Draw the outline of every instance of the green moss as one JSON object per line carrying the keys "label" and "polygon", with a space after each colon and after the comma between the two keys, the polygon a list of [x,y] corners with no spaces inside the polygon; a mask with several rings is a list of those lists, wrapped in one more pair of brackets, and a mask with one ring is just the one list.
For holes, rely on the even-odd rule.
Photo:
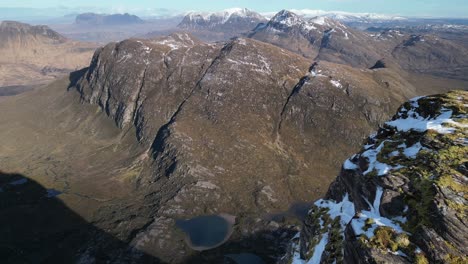
{"label": "green moss", "polygon": [[426,257],[422,254],[416,254],[415,259],[415,264],[429,264],[429,262]]}
{"label": "green moss", "polygon": [[445,259],[446,263],[453,264],[467,264],[468,262],[468,258],[465,256],[454,256],[449,254],[445,256]]}
{"label": "green moss", "polygon": [[342,235],[342,230],[340,222],[341,217],[336,217],[333,221],[329,230],[329,239],[327,244],[325,248],[325,252],[328,254],[324,260],[325,263],[333,263],[336,259],[336,263],[342,263],[344,255],[343,254],[343,241],[344,237]]}
{"label": "green moss", "polygon": [[401,233],[403,234],[399,234],[396,238],[396,243],[398,244],[398,248],[405,249],[409,247],[410,246],[410,242],[409,238],[407,234]]}
{"label": "green moss", "polygon": [[454,181],[453,177],[447,174],[445,174],[437,180],[437,185],[441,187],[448,188],[449,188],[456,192],[468,192],[468,186],[464,184],[458,183]]}
{"label": "green moss", "polygon": [[[397,132],[392,128],[384,126],[385,131],[380,132],[375,140],[376,147],[385,142],[377,157],[378,161],[392,166],[403,165],[401,169],[391,171],[393,175],[409,181],[407,188],[397,188],[398,192],[404,197],[405,202],[409,207],[409,211],[406,215],[409,220],[402,225],[404,230],[414,234],[423,226],[434,229],[439,223],[435,220],[438,214],[438,207],[435,196],[440,188],[450,190],[456,195],[460,195],[468,200],[468,186],[462,182],[464,176],[459,167],[468,162],[468,147],[462,144],[462,139],[468,137],[468,130],[457,126],[451,126],[456,129],[453,133],[443,134],[430,130],[421,133],[413,131],[405,132]],[[421,264],[429,263],[424,254],[415,254],[416,245],[411,242],[411,237],[405,234],[398,234],[390,228],[380,227],[375,230],[374,236],[370,239],[361,235],[358,240],[363,247],[370,247],[380,249],[384,252],[401,250],[410,257],[414,257],[415,262]],[[453,110],[454,115],[468,114],[465,105],[468,100],[468,93],[457,91],[442,95],[431,96],[418,101],[419,107],[416,111],[425,118],[438,116],[444,108]],[[411,159],[402,154],[398,146],[404,142],[408,148],[419,142],[424,146],[415,159]],[[448,207],[454,210],[459,218],[466,219],[467,205],[455,200],[444,200]],[[447,263],[468,263],[467,259],[456,256],[447,256]],[[468,124],[468,118],[463,117],[453,119],[457,122]],[[364,228],[366,232],[372,225],[372,218],[365,222]],[[373,177],[378,174],[374,169],[367,177]],[[403,107],[410,109],[411,105],[407,102]],[[399,151],[399,155],[390,155],[394,151]]]}
{"label": "green moss", "polygon": [[378,227],[374,232],[374,236],[370,239],[369,244],[370,247],[377,248],[382,250],[385,252],[389,249],[394,252],[398,250],[398,244],[396,241],[397,234],[392,228],[383,226],[382,227]]}
{"label": "green moss", "polygon": [[369,218],[365,221],[365,225],[363,229],[366,231],[370,228],[371,228],[374,223],[375,225],[375,222],[373,218]]}

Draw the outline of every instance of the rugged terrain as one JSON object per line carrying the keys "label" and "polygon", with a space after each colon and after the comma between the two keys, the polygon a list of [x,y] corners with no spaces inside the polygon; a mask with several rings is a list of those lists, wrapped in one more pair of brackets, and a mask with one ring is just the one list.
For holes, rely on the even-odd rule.
{"label": "rugged terrain", "polygon": [[[344,159],[357,150],[365,136],[390,117],[399,104],[412,97],[442,89],[407,80],[404,72],[388,63],[375,69],[362,69],[324,61],[318,63],[290,51],[252,39],[238,38],[223,44],[207,44],[185,33],[178,33],[167,37],[149,40],[132,39],[110,44],[97,50],[88,68],[72,73],[68,79],[61,79],[34,92],[4,99],[0,104],[0,158],[3,171],[21,173],[12,182],[26,177],[46,190],[58,190],[50,202],[64,204],[78,216],[86,231],[77,241],[69,232],[52,228],[45,229],[43,235],[58,234],[63,241],[71,243],[66,253],[55,255],[61,250],[53,245],[45,246],[41,254],[26,248],[20,243],[9,249],[13,260],[38,255],[44,260],[60,256],[66,259],[119,261],[140,260],[172,262],[195,262],[218,263],[229,253],[254,252],[269,263],[282,255],[295,230],[291,224],[298,220],[287,216],[272,220],[271,214],[282,215],[298,202],[309,202],[322,196]],[[214,214],[229,214],[237,217],[231,238],[221,247],[199,253],[190,248],[183,233],[176,226],[176,220]],[[0,187],[5,189],[6,199],[29,185],[12,185],[7,181]],[[36,226],[17,226],[19,230],[33,230],[42,226]],[[12,211],[9,224],[14,223],[18,212]],[[443,89],[454,89],[449,84]]]}
{"label": "rugged terrain", "polygon": [[466,80],[468,49],[459,39],[442,38],[430,33],[422,34],[417,34],[396,30],[383,30],[372,34],[349,27],[338,21],[325,16],[310,18],[306,18],[287,10],[283,10],[274,16],[268,23],[260,25],[249,33],[249,37],[278,46],[316,60],[323,60],[340,63],[362,68],[371,68],[376,61],[383,58],[390,63],[412,73],[432,75],[446,78]]}
{"label": "rugged terrain", "polygon": [[70,72],[79,69],[88,65],[97,45],[72,41],[64,37],[46,26],[33,26],[17,22],[9,21],[3,21],[0,25],[0,51],[2,55],[0,59],[0,87],[9,86],[29,87],[48,82],[58,77],[64,76]]}
{"label": "rugged terrain", "polygon": [[467,142],[468,122],[468,93],[464,91],[454,91],[445,94],[416,98],[402,105],[396,115],[367,140],[366,144],[359,153],[346,160],[339,176],[331,185],[325,198],[317,201],[309,212],[300,235],[295,238],[290,254],[284,258],[285,262],[300,263],[467,263],[467,225],[466,221],[467,205],[468,146]]}

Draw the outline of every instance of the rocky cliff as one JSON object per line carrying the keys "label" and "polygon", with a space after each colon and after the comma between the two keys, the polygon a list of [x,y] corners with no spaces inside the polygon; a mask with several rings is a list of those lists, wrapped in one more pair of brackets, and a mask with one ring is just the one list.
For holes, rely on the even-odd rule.
{"label": "rocky cliff", "polygon": [[468,93],[464,91],[454,91],[445,94],[416,98],[402,105],[396,115],[367,140],[366,144],[359,153],[346,160],[338,177],[331,185],[325,198],[317,201],[309,212],[300,235],[295,238],[290,253],[284,260],[294,263],[466,263],[468,234],[466,218],[467,208],[468,142]]}
{"label": "rocky cliff", "polygon": [[[142,207],[138,215],[145,219],[145,225],[130,236],[135,246],[170,260],[188,253],[183,243],[177,243],[177,234],[173,229],[175,219],[188,218],[199,215],[226,213],[238,216],[239,225],[232,236],[243,237],[265,228],[269,222],[262,215],[284,211],[295,202],[315,199],[325,192],[323,188],[337,172],[340,162],[360,144],[362,137],[389,117],[389,113],[408,97],[414,96],[416,90],[390,69],[374,70],[361,70],[342,65],[324,62],[316,64],[296,54],[266,43],[244,38],[235,39],[226,44],[206,44],[182,32],[168,37],[150,40],[133,39],[111,44],[97,51],[90,66],[73,86],[78,90],[83,102],[97,105],[124,131],[134,133],[140,145],[148,151],[140,154],[142,165],[130,180],[150,207]],[[122,213],[120,222],[132,222]],[[334,148],[322,142],[335,142]],[[176,256],[167,252],[183,252]],[[160,233],[169,235],[161,238]]]}

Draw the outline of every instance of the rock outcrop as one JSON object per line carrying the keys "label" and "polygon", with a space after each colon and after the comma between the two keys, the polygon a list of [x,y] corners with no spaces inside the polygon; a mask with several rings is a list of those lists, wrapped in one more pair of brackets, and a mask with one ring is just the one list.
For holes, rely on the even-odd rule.
{"label": "rock outcrop", "polygon": [[[253,220],[268,212],[286,210],[294,202],[317,198],[326,191],[322,188],[337,171],[340,162],[360,144],[362,137],[389,117],[389,113],[406,98],[414,96],[414,87],[403,81],[390,70],[375,71],[354,69],[350,67],[331,63],[313,64],[303,57],[272,45],[249,39],[240,38],[223,45],[205,44],[185,33],[177,33],[165,38],[149,40],[131,40],[110,44],[97,51],[90,66],[75,85],[84,102],[98,105],[124,131],[135,131],[135,136],[146,150],[141,172],[131,179],[139,192],[145,196],[145,203],[154,205],[138,215],[147,217],[146,226],[134,234],[131,239],[136,247],[173,260],[174,248],[182,252],[187,250],[183,244],[176,243],[177,237],[172,227],[176,219],[193,217],[197,215],[227,213],[237,216],[241,224],[233,236],[242,236],[264,228],[269,222]],[[322,143],[335,142],[334,148]],[[168,234],[169,239],[155,234]]]}
{"label": "rock outcrop", "polygon": [[290,253],[284,260],[299,263],[306,261],[310,263],[467,263],[468,233],[466,218],[467,207],[468,127],[468,93],[464,91],[454,91],[445,94],[416,98],[402,105],[391,121],[385,123],[378,132],[370,137],[362,150],[344,163],[342,171],[334,183],[332,183],[325,198],[316,202],[310,211],[299,237],[295,238]]}

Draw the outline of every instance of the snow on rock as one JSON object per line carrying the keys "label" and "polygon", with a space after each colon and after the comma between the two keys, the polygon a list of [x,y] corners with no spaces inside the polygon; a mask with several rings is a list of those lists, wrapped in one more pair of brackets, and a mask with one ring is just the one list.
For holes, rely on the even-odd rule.
{"label": "snow on rock", "polygon": [[300,17],[293,13],[285,10],[283,10],[281,11],[271,19],[271,22],[281,24],[287,26],[287,27],[291,27],[296,25],[300,25],[304,22]]}
{"label": "snow on rock", "polygon": [[[468,127],[466,123],[456,121],[465,118],[465,113],[454,116],[449,104],[445,108],[429,97],[419,97],[413,99],[398,112],[393,121],[387,122],[387,126],[369,137],[368,142],[360,153],[353,156],[344,162],[341,177],[349,177],[362,176],[374,172],[377,176],[386,177],[390,172],[406,168],[402,164],[410,159],[416,159],[421,151],[426,149],[422,140],[413,141],[414,137],[407,137],[402,133],[400,138],[399,132],[406,132],[410,131],[421,132],[432,130],[441,134],[452,133]],[[296,245],[293,263],[305,264],[310,263],[320,263],[323,252],[324,244],[328,243],[328,234],[332,234],[330,230],[336,231],[330,224],[322,219],[335,219],[339,218],[341,226],[341,236],[346,240],[345,228],[351,228],[355,235],[364,241],[371,241],[379,228],[385,227],[391,230],[397,234],[405,234],[408,238],[411,234],[402,229],[402,225],[408,222],[407,214],[410,208],[407,204],[399,215],[381,214],[381,205],[384,195],[387,203],[386,190],[381,185],[381,179],[373,179],[371,186],[376,186],[374,195],[368,193],[371,189],[369,185],[358,186],[366,188],[365,192],[358,189],[359,193],[368,206],[353,203],[358,197],[349,195],[356,195],[355,189],[350,190],[347,188],[358,188],[348,183],[341,183],[338,179],[339,187],[331,188],[329,192],[338,190],[340,194],[343,187],[346,192],[341,202],[337,202],[332,199],[322,199],[315,202],[315,206],[309,213],[310,219],[304,225],[306,231],[301,238],[301,242],[305,242],[307,252],[313,252],[313,256],[307,260],[300,259],[300,250],[304,250]],[[388,252],[393,255],[408,258],[406,254],[400,250],[393,251],[387,247]],[[311,238],[315,242],[321,241],[313,248],[307,248]],[[425,107],[434,103],[434,108],[429,107],[429,113]],[[374,197],[372,202],[368,201],[367,197]],[[349,180],[364,180],[357,177]],[[402,157],[401,164],[396,163]],[[419,248],[414,252],[421,253]],[[337,197],[334,192],[331,197]],[[324,208],[328,210],[316,210]],[[363,167],[367,163],[367,168]]]}
{"label": "snow on rock", "polygon": [[231,8],[227,9],[217,12],[189,12],[186,16],[190,21],[199,22],[203,21],[206,22],[214,22],[218,24],[224,24],[228,22],[233,16],[245,18],[252,17],[259,19],[265,19],[264,17],[246,8]]}
{"label": "snow on rock", "polygon": [[452,127],[448,127],[447,125],[452,125],[457,126],[463,128],[468,128],[468,125],[456,122],[452,119],[453,111],[449,109],[442,108],[439,115],[434,117],[427,117],[425,118],[420,115],[413,109],[419,107],[418,101],[423,97],[418,97],[411,100],[411,109],[404,108],[396,115],[400,117],[394,120],[384,123],[387,125],[395,128],[401,132],[407,132],[411,130],[421,132],[425,132],[428,130],[433,130],[441,134],[446,134],[453,133],[456,129]]}
{"label": "snow on rock", "polygon": [[330,80],[330,83],[337,88],[341,88],[339,89],[343,88],[343,85],[339,82],[341,81],[335,80]]}
{"label": "snow on rock", "polygon": [[355,170],[359,168],[359,166],[354,163],[349,159],[347,159],[344,163],[343,168],[346,170]]}
{"label": "snow on rock", "polygon": [[327,25],[327,24],[326,20],[324,16],[321,16],[314,18],[309,21],[314,22],[312,23],[320,25],[324,26],[322,25]]}
{"label": "snow on rock", "polygon": [[363,153],[362,154],[361,156],[367,158],[369,162],[368,169],[362,174],[366,175],[370,173],[375,170],[377,171],[377,176],[382,176],[387,175],[389,171],[393,169],[397,169],[402,168],[398,166],[396,167],[383,163],[379,162],[377,159],[378,154],[380,153],[383,148],[385,143],[389,141],[385,140],[376,148],[374,149],[371,148]]}
{"label": "snow on rock", "polygon": [[340,217],[340,221],[343,228],[348,224],[355,215],[355,208],[354,203],[349,200],[349,196],[350,195],[346,194],[341,202],[336,202],[334,201],[321,199],[316,202],[315,203],[316,206],[320,208],[325,208],[329,209],[328,214],[329,214],[331,218],[335,219],[336,217]]}
{"label": "snow on rock", "polygon": [[318,245],[315,247],[313,255],[311,259],[307,264],[320,264],[320,261],[323,253],[328,242],[328,233],[324,233]]}
{"label": "snow on rock", "polygon": [[417,155],[423,147],[422,146],[420,142],[417,142],[417,143],[410,147],[403,150],[403,154],[407,157],[413,159],[415,159]]}

